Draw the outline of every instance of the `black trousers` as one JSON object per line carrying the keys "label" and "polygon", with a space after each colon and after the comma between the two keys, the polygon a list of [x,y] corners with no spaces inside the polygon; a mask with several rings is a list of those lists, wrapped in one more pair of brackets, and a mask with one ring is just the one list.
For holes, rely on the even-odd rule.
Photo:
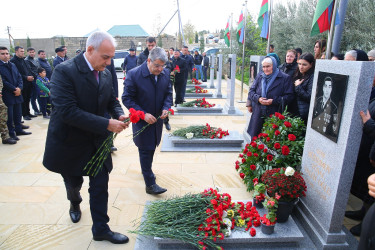
{"label": "black trousers", "polygon": [[177,79],[174,85],[175,93],[176,94],[175,99],[175,104],[182,104],[183,102],[184,97],[182,96],[184,96],[183,89],[185,79],[180,79],[178,82]]}
{"label": "black trousers", "polygon": [[24,82],[23,88],[21,92],[22,96],[23,96],[22,111],[22,116],[26,116],[30,115],[30,103],[32,87],[31,82]]}
{"label": "black trousers", "polygon": [[[109,174],[104,167],[97,175],[96,177],[90,177],[89,187],[90,203],[90,208],[92,220],[93,221],[92,232],[94,236],[103,234],[109,231],[110,229],[108,225],[109,219],[107,212],[108,210],[108,188]],[[62,174],[64,181],[67,193],[67,199],[73,204],[80,204],[82,200],[80,193],[81,188],[83,183],[83,176],[74,176]]]}
{"label": "black trousers", "polygon": [[155,184],[155,178],[154,174],[152,170],[152,166],[153,158],[155,150],[146,150],[138,149],[139,153],[141,167],[142,173],[145,183],[146,186],[150,186],[154,184]]}
{"label": "black trousers", "polygon": [[359,243],[358,250],[371,250],[375,249],[375,204],[373,204],[367,212],[365,217],[362,223],[362,227],[360,240]]}

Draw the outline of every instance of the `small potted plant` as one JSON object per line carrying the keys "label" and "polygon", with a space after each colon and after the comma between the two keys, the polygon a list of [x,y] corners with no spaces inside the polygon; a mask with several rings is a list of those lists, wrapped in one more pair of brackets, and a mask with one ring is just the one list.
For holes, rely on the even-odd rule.
{"label": "small potted plant", "polygon": [[275,198],[278,202],[277,218],[279,223],[286,222],[288,219],[295,205],[298,201],[300,196],[305,196],[306,189],[306,185],[301,173],[295,170],[291,166],[286,168],[277,168],[270,170],[268,170],[262,175],[261,180],[266,186],[267,194],[271,197]]}
{"label": "small potted plant", "polygon": [[254,178],[253,181],[254,185],[253,202],[254,206],[257,208],[263,208],[263,202],[265,199],[266,188],[265,184],[261,183],[259,183],[257,178]]}
{"label": "small potted plant", "polygon": [[263,203],[263,205],[267,210],[267,214],[265,214],[260,218],[261,224],[261,231],[265,234],[271,234],[273,233],[277,218],[276,212],[278,207],[278,202],[275,198],[267,196]]}

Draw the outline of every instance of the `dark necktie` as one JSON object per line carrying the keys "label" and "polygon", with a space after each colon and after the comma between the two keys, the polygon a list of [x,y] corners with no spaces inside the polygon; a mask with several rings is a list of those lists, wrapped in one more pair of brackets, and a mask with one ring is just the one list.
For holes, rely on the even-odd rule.
{"label": "dark necktie", "polygon": [[98,71],[97,70],[93,70],[94,75],[98,83],[99,83],[99,78]]}

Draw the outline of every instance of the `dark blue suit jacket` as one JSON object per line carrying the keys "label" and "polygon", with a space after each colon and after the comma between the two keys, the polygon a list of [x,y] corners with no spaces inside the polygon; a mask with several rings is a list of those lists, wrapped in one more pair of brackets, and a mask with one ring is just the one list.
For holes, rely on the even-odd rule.
{"label": "dark blue suit jacket", "polygon": [[56,68],[56,66],[63,62],[65,62],[58,56],[56,56],[53,61],[53,67]]}
{"label": "dark blue suit jacket", "polygon": [[4,62],[0,61],[0,73],[2,78],[3,84],[2,94],[2,98],[4,102],[7,106],[17,104],[23,103],[23,99],[22,95],[18,96],[15,96],[13,92],[15,91],[17,87],[21,89],[22,91],[23,87],[23,83],[22,78],[17,68],[13,63],[9,62],[8,62],[11,68],[11,70],[8,68]]}
{"label": "dark blue suit jacket", "polygon": [[[141,65],[133,69],[128,72],[124,84],[124,91],[122,97],[123,104],[129,109],[132,108],[143,111],[145,114],[148,113],[152,114],[156,119],[161,115],[163,110],[168,110],[172,104],[172,82],[171,82],[168,70],[164,69],[158,77],[157,83],[153,80],[154,76],[150,74],[146,61]],[[163,121],[159,118],[157,122],[147,127],[144,131],[134,138],[134,141],[137,147],[144,150],[154,150],[159,145],[162,135]],[[144,120],[132,125],[133,133],[138,131],[147,124]]]}

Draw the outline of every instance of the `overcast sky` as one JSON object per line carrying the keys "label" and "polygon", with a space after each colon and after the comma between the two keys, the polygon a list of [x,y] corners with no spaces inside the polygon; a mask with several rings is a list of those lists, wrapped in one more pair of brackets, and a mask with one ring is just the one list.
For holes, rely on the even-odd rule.
{"label": "overcast sky", "polygon": [[[15,2],[8,2],[10,6],[3,5],[1,16],[0,33],[0,38],[7,38],[7,26],[10,26],[10,32],[13,38],[46,38],[58,35],[77,37],[82,36],[97,28],[104,30],[108,30],[114,25],[125,25],[138,24],[150,34],[154,34],[159,22],[162,28],[173,15],[177,8],[177,0],[162,0],[158,1],[146,0],[136,0],[132,1],[128,0],[109,0],[105,1],[91,0],[66,0],[62,1],[40,0],[18,0]],[[229,15],[233,13],[234,20],[233,25],[235,26],[240,14],[242,7],[245,2],[244,0],[179,0],[182,23],[184,24],[190,21],[195,27],[197,31],[206,29],[212,32],[218,29],[224,29]],[[262,0],[249,0],[247,6],[250,12],[253,16],[257,16],[259,12],[260,6]],[[178,19],[176,15],[164,31],[168,34],[174,35],[178,28]],[[287,0],[275,0],[281,2]]]}

